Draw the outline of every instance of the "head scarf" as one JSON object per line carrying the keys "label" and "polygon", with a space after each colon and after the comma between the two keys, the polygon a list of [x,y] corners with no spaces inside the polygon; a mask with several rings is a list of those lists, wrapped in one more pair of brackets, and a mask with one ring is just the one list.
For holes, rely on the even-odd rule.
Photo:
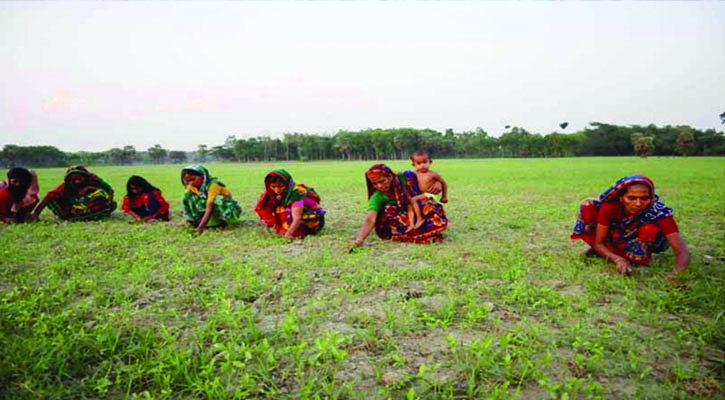
{"label": "head scarf", "polygon": [[215,177],[211,177],[211,176],[207,168],[202,165],[190,165],[181,170],[181,184],[188,188],[188,185],[184,181],[183,177],[186,172],[191,172],[196,175],[202,175],[203,177],[202,185],[198,189],[200,193],[206,193],[209,187],[213,182],[223,187],[226,186]]}
{"label": "head scarf", "polygon": [[407,208],[409,201],[409,197],[404,188],[400,178],[385,164],[375,164],[368,169],[365,174],[368,195],[368,199],[370,199],[377,189],[373,185],[372,180],[378,177],[384,176],[391,178],[391,183],[387,193],[384,194],[394,199],[401,208]]}
{"label": "head scarf", "polygon": [[[84,187],[89,186],[97,187],[105,190],[108,194],[113,195],[113,191],[110,185],[105,181],[89,171],[85,166],[79,165],[71,165],[66,171],[64,178],[64,182],[65,194],[68,196],[75,196],[78,191],[79,190]],[[75,174],[81,175],[85,177],[85,182],[83,186],[79,187],[70,180],[70,176]]]}
{"label": "head scarf", "polygon": [[[255,208],[258,215],[269,227],[274,220],[274,215],[275,209],[279,206],[288,206],[293,203],[308,197],[317,203],[320,203],[320,198],[313,188],[309,188],[302,184],[295,184],[295,183],[290,173],[283,169],[275,169],[267,174],[265,178],[265,190],[262,194]],[[286,186],[285,191],[281,194],[279,202],[276,198],[278,196],[272,190],[269,182],[271,177],[277,177],[281,178]]]}
{"label": "head scarf", "polygon": [[655,187],[653,181],[647,177],[642,175],[629,175],[631,176],[626,176],[620,179],[604,192],[600,196],[599,201],[603,203],[606,202],[619,202],[622,194],[626,193],[626,189],[633,184],[645,184],[649,189],[650,193],[656,201],[659,201],[659,197],[655,195]]}
{"label": "head scarf", "polygon": [[308,195],[308,193],[314,193],[314,190],[303,185],[296,185],[290,174],[285,169],[277,169],[268,173],[265,179],[265,197],[273,201],[276,199],[276,194],[271,190],[269,179],[271,177],[277,177],[281,178],[286,186],[285,190],[281,195],[279,204],[284,206],[302,199]]}

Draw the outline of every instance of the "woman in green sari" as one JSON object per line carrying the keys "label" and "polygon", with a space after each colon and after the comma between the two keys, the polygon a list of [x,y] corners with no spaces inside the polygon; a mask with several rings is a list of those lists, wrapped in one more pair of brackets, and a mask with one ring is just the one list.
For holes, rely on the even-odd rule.
{"label": "woman in green sari", "polygon": [[186,187],[182,202],[184,217],[192,226],[196,227],[197,232],[202,233],[206,227],[217,227],[236,224],[240,221],[241,208],[237,202],[233,200],[229,189],[220,181],[216,177],[212,177],[207,169],[201,165],[192,165],[183,169],[181,173],[182,184]]}

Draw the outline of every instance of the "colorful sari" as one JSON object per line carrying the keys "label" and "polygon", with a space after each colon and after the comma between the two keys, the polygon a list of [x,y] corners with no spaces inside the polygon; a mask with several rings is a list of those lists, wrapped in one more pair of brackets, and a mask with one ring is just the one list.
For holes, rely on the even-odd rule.
{"label": "colorful sari", "polygon": [[419,201],[421,213],[425,223],[418,228],[406,233],[409,224],[408,209],[411,197],[421,194],[416,174],[412,171],[405,171],[396,175],[390,168],[383,164],[375,164],[366,173],[366,181],[369,201],[376,191],[370,178],[374,173],[392,177],[390,189],[385,195],[394,201],[394,204],[386,204],[378,213],[375,225],[375,231],[379,238],[403,242],[430,243],[444,240],[442,233],[447,227],[448,221],[442,205],[429,198]]}
{"label": "colorful sari", "polygon": [[[114,191],[107,182],[96,175],[91,173],[83,166],[72,166],[67,169],[63,183],[46,195],[48,208],[60,219],[68,221],[81,221],[98,220],[110,217],[111,213],[115,210],[117,205],[113,198]],[[78,187],[68,179],[75,174],[85,176],[85,181],[82,187]],[[80,194],[83,189],[91,186],[97,189]]]}
{"label": "colorful sari", "polygon": [[640,175],[625,176],[619,180],[596,199],[588,199],[583,201],[570,239],[581,239],[593,247],[595,239],[599,213],[603,204],[620,202],[620,196],[626,187],[635,183],[647,185],[653,198],[652,204],[639,214],[610,222],[609,231],[604,243],[607,248],[617,254],[637,264],[642,265],[648,263],[652,254],[664,251],[668,248],[669,244],[658,222],[672,216],[672,209],[666,207],[656,194],[653,182],[647,177]]}
{"label": "colorful sari", "polygon": [[[262,222],[268,227],[274,226],[276,232],[282,235],[286,234],[292,222],[292,207],[303,207],[301,224],[292,236],[297,237],[303,237],[316,234],[324,227],[326,210],[319,207],[320,198],[313,188],[309,188],[302,184],[295,184],[290,174],[285,169],[277,169],[267,174],[265,181],[265,189],[256,205],[255,210]],[[272,176],[280,177],[286,186],[286,190],[281,194],[278,201],[277,196],[270,187],[267,179]]]}
{"label": "colorful sari", "polygon": [[[212,177],[207,169],[201,165],[192,165],[183,169],[181,175],[182,185],[186,185],[186,191],[182,199],[183,214],[186,220],[194,226],[198,226],[205,214],[210,187],[215,184],[223,188],[227,187],[217,178]],[[240,216],[242,211],[240,205],[229,196],[220,194],[214,197],[213,204],[212,213],[206,227],[211,227],[237,224],[240,220]],[[201,187],[198,189],[191,185],[187,186],[183,180],[184,171],[194,171],[203,175],[203,181]]]}

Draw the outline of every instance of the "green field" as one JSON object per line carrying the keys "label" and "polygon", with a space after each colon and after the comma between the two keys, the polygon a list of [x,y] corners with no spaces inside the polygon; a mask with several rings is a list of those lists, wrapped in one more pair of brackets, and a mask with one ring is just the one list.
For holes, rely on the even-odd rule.
{"label": "green field", "polygon": [[[721,158],[677,158],[436,160],[432,166],[450,183],[446,242],[433,245],[386,243],[371,235],[358,253],[347,254],[364,215],[366,200],[364,170],[373,162],[332,162],[257,164],[208,164],[210,171],[225,182],[244,209],[244,222],[236,229],[210,230],[199,236],[186,226],[180,214],[180,165],[91,168],[113,185],[120,203],[128,176],[139,173],[161,189],[172,205],[173,222],[139,225],[117,210],[110,222],[60,223],[47,209],[37,224],[0,227],[0,398],[152,398],[163,399],[200,398],[395,398],[725,398],[725,160]],[[664,202],[674,209],[681,232],[693,255],[680,289],[665,280],[674,260],[672,251],[656,256],[651,266],[637,269],[631,278],[619,276],[611,264],[581,256],[586,245],[568,239],[581,199],[599,194],[621,176],[637,172],[652,177]],[[267,170],[281,166],[291,172],[296,181],[316,188],[328,213],[326,227],[319,236],[292,243],[266,231],[253,212]],[[38,170],[42,194],[62,180],[63,169]],[[396,171],[409,168],[409,162],[395,161],[388,163]]]}

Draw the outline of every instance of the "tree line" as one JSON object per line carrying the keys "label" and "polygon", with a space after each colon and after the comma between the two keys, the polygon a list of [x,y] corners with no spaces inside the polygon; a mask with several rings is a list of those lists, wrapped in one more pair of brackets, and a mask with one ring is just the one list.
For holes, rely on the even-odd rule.
{"label": "tree line", "polygon": [[[573,133],[553,132],[549,134],[532,133],[523,128],[507,126],[505,131],[500,137],[493,137],[480,127],[473,131],[455,132],[451,129],[441,132],[429,129],[402,128],[388,129],[369,129],[358,131],[341,130],[331,135],[318,134],[286,133],[280,138],[264,137],[239,138],[230,135],[223,144],[211,147],[201,143],[195,151],[170,151],[157,144],[141,153],[131,145],[102,152],[64,152],[52,146],[27,146],[5,145],[0,154],[0,160],[6,167],[21,165],[41,167],[74,164],[97,165],[101,164],[116,165],[194,161],[203,162],[210,160],[243,162],[289,160],[303,161],[312,160],[359,160],[404,159],[417,150],[425,149],[435,158],[506,158],[651,155],[658,156],[680,155],[689,156],[725,156],[725,133],[712,129],[700,130],[687,126],[621,126],[605,123],[593,122],[583,130]],[[565,131],[568,122],[559,126]]]}

